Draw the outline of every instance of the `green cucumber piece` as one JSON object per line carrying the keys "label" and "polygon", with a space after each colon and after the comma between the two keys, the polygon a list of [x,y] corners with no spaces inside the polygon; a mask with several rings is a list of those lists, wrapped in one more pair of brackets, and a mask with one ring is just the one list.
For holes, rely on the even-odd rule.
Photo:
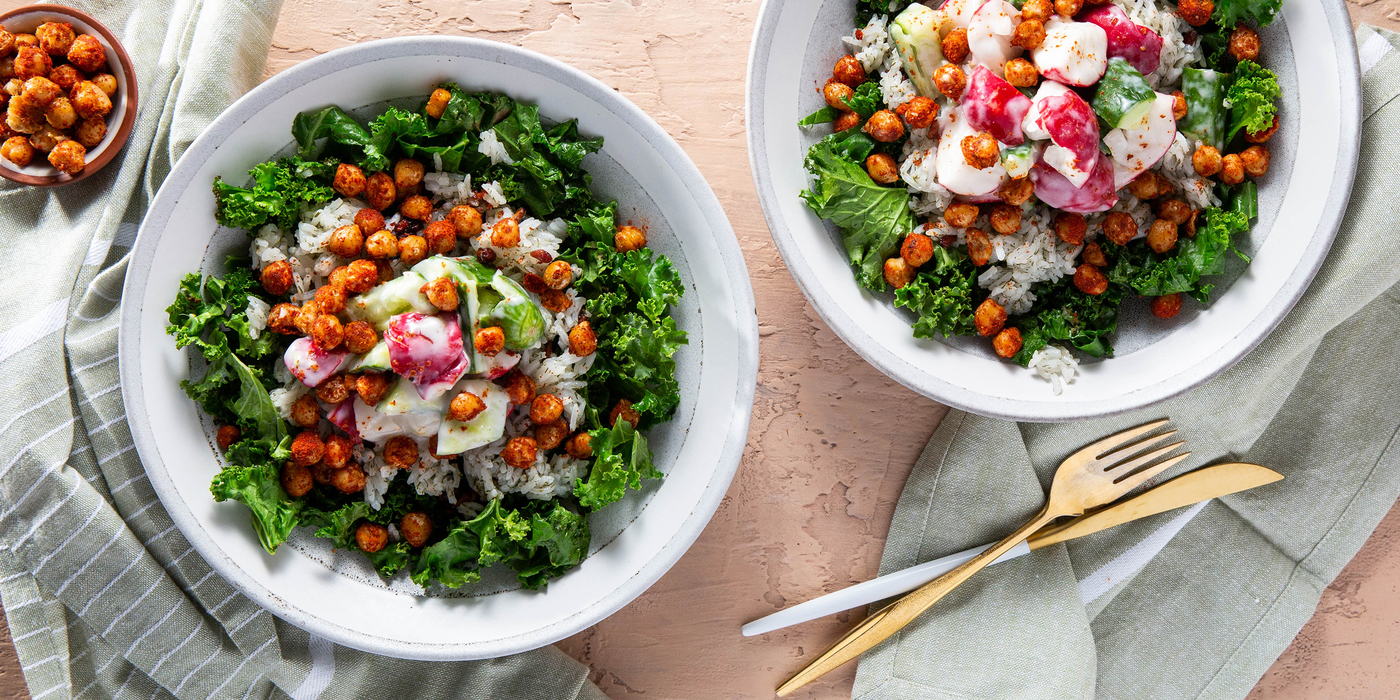
{"label": "green cucumber piece", "polygon": [[462,380],[445,396],[448,400],[464,390],[481,397],[487,408],[469,422],[460,422],[444,418],[438,431],[437,454],[458,454],[490,443],[502,437],[509,406],[509,402],[504,390],[488,380]]}
{"label": "green cucumber piece", "polygon": [[506,350],[519,351],[535,346],[541,339],[545,331],[544,314],[523,287],[498,270],[494,275],[491,287],[503,297],[492,311],[491,318],[504,332]]}
{"label": "green cucumber piece", "polygon": [[470,257],[454,258],[443,256],[434,256],[421,261],[410,270],[419,274],[429,281],[441,277],[448,277],[459,284],[472,283],[478,285],[489,285],[496,272]]}
{"label": "green cucumber piece", "polygon": [[431,413],[442,414],[446,412],[448,402],[455,393],[450,393],[431,400],[425,400],[421,398],[415,385],[407,378],[400,377],[386,395],[375,407],[378,412],[385,415],[401,415],[409,413]]}
{"label": "green cucumber piece", "polygon": [[889,32],[899,53],[904,68],[919,94],[926,97],[937,98],[942,94],[937,91],[932,78],[934,71],[946,62],[941,49],[941,41],[944,30],[942,25],[947,15],[919,3],[912,3],[895,17],[889,26]]}
{"label": "green cucumber piece", "polygon": [[1124,59],[1119,56],[1110,59],[1104,76],[1098,84],[1096,92],[1090,104],[1098,116],[1111,128],[1132,129],[1139,128],[1145,124],[1156,97],[1155,91],[1148,85],[1143,75]]}
{"label": "green cucumber piece", "polygon": [[352,372],[373,371],[391,371],[391,362],[387,342],[381,339],[371,350],[355,360],[348,371]]}
{"label": "green cucumber piece", "polygon": [[1014,179],[1024,177],[1028,175],[1035,160],[1034,145],[1028,141],[1020,146],[1012,147],[1002,146],[1001,153],[1001,163],[1008,175]]}
{"label": "green cucumber piece", "polygon": [[1179,122],[1179,130],[1193,139],[1220,149],[1224,147],[1224,137],[1228,124],[1228,110],[1225,105],[1225,99],[1229,85],[1229,74],[1209,69],[1197,69],[1188,67],[1183,70],[1182,88],[1187,104],[1187,115]]}
{"label": "green cucumber piece", "polygon": [[347,304],[347,311],[352,320],[360,320],[369,323],[381,332],[386,328],[390,317],[411,311],[427,314],[435,314],[437,310],[420,290],[428,280],[418,273],[409,270],[399,277],[380,284],[369,291],[351,298]]}

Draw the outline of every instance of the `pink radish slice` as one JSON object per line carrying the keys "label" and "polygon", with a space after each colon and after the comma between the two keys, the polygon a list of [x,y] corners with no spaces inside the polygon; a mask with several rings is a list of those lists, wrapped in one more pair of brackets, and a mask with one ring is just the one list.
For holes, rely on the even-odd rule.
{"label": "pink radish slice", "polygon": [[1049,135],[1054,144],[1046,149],[1043,159],[1077,186],[1082,186],[1092,173],[1099,158],[1099,133],[1097,117],[1091,106],[1072,90],[1067,90],[1062,94],[1039,101],[1037,108],[1039,113],[1038,124]]}
{"label": "pink radish slice", "polygon": [[1090,213],[1108,210],[1114,206],[1118,200],[1111,160],[1101,157],[1088,179],[1082,187],[1076,187],[1063,175],[1045,163],[1042,157],[1032,169],[1030,176],[1034,183],[1036,197],[1050,206],[1064,211],[1076,213]]}
{"label": "pink radish slice", "polygon": [[970,126],[975,130],[990,132],[1000,143],[1015,146],[1025,143],[1021,128],[1022,121],[1031,108],[1031,101],[1008,82],[980,64],[973,69],[971,78],[962,98],[961,107]]}
{"label": "pink radish slice", "polygon": [[357,428],[354,406],[356,396],[342,401],[331,411],[327,414],[327,418],[332,424],[346,432],[353,444],[358,444],[362,441]]}
{"label": "pink radish slice", "polygon": [[1006,171],[999,161],[984,169],[975,168],[967,162],[962,152],[961,143],[964,138],[978,133],[971,126],[959,107],[951,117],[948,125],[940,139],[935,162],[936,179],[943,187],[956,194],[975,196],[996,192],[1006,177]]}
{"label": "pink radish slice", "polygon": [[1016,8],[1003,0],[987,0],[973,15],[967,27],[967,39],[971,57],[973,63],[989,68],[998,75],[1002,75],[1007,62],[1021,53],[1022,49],[1012,46],[1011,39],[1016,25],[1011,16],[1017,13]]}
{"label": "pink radish slice", "polygon": [[1108,40],[1105,31],[1094,23],[1065,21],[1056,15],[1045,23],[1046,37],[1040,46],[1031,52],[1033,64],[1043,76],[1067,85],[1085,87],[1092,85],[1100,80],[1106,71],[1108,58]]}
{"label": "pink radish slice", "polygon": [[292,342],[284,354],[284,363],[290,372],[306,386],[314,388],[326,379],[335,374],[350,357],[350,353],[342,351],[324,351],[308,337],[302,337]]}
{"label": "pink radish slice", "polygon": [[473,376],[483,376],[488,379],[496,379],[506,374],[519,363],[521,355],[506,351],[498,353],[495,357],[484,358],[487,367]]}
{"label": "pink radish slice", "polygon": [[1176,138],[1177,130],[1173,111],[1175,99],[1170,95],[1158,93],[1148,114],[1146,125],[1135,129],[1114,129],[1105,136],[1104,142],[1110,149],[1114,163],[1115,187],[1124,187],[1139,174],[1156,164],[1169,150]]}
{"label": "pink radish slice", "polygon": [[1112,4],[1102,4],[1080,15],[1080,21],[1096,24],[1105,31],[1107,38],[1107,53],[1109,57],[1122,57],[1144,75],[1152,73],[1160,64],[1163,41],[1161,37],[1150,29],[1133,23],[1120,7]]}
{"label": "pink radish slice", "polygon": [[393,316],[383,335],[389,350],[392,371],[413,382],[420,396],[426,400],[440,397],[466,370],[469,365],[464,349],[459,322],[455,313],[430,316],[414,312]]}
{"label": "pink radish slice", "polygon": [[1042,81],[1036,93],[1032,99],[1032,106],[1022,121],[1022,132],[1024,137],[1034,140],[1041,141],[1050,139],[1050,134],[1040,127],[1039,122],[1041,107],[1046,99],[1062,95],[1071,90],[1067,86],[1049,79]]}

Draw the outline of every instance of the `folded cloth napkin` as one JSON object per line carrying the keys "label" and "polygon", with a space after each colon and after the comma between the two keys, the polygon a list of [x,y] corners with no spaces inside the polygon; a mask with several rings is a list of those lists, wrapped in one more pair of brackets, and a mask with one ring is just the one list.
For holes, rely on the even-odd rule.
{"label": "folded cloth napkin", "polygon": [[1350,204],[1329,257],[1305,297],[1260,347],[1220,377],[1174,400],[1133,414],[1067,425],[1015,424],[954,411],[948,414],[916,464],[897,506],[879,571],[884,574],[1000,538],[1039,511],[1053,473],[1063,458],[1092,440],[1162,416],[1170,416],[1194,455],[1171,474],[1218,461],[1258,462],[1287,476],[1282,482],[1161,515],[1043,550],[981,573],[860,661],[853,696],[859,699],[1109,699],[1244,698],[1312,615],[1323,592],[1400,496],[1400,300],[1400,248],[1395,245],[1394,203],[1400,200],[1400,100],[1400,35],[1362,26],[1357,35],[1364,70],[1362,154]]}
{"label": "folded cloth napkin", "polygon": [[484,662],[434,663],[396,660],[335,646],[276,619],[215,574],[173,526],[146,478],[126,423],[117,370],[117,325],[126,258],[145,206],[184,149],[216,115],[261,78],[280,0],[85,0],[74,4],[99,18],[121,36],[137,67],[141,103],[138,119],[120,160],[82,183],[54,190],[4,186],[0,190],[0,385],[5,387],[0,422],[0,597],[30,692],[36,698],[344,698],[604,698],[587,680],[587,669],[552,648]]}

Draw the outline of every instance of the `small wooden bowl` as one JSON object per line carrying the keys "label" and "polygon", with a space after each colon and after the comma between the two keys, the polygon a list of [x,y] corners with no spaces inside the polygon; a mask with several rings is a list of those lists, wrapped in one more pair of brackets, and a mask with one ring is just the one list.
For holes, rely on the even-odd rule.
{"label": "small wooden bowl", "polygon": [[128,139],[137,113],[138,96],[136,75],[130,58],[114,34],[90,15],[71,8],[48,4],[36,4],[0,14],[0,25],[12,33],[31,33],[43,23],[53,21],[71,23],[76,34],[87,34],[96,37],[106,50],[109,69],[117,79],[118,87],[113,100],[113,108],[107,117],[108,130],[103,142],[88,151],[86,168],[75,176],[62,173],[50,165],[39,152],[28,167],[18,168],[8,161],[0,159],[0,177],[22,184],[41,187],[53,187],[71,184],[91,176],[114,158]]}

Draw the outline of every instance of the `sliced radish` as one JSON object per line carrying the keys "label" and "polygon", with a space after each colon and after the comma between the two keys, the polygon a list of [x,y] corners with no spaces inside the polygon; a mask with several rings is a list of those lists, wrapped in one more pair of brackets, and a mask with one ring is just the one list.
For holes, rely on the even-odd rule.
{"label": "sliced radish", "polygon": [[1108,53],[1108,42],[1107,35],[1103,28],[1091,23],[1066,21],[1056,16],[1045,22],[1046,37],[1040,46],[1031,52],[1034,65],[1043,76],[1067,85],[1082,87],[1093,85],[1103,76],[1107,67]]}
{"label": "sliced radish", "polygon": [[1145,76],[1159,68],[1164,41],[1152,30],[1132,22],[1121,8],[1111,3],[1105,3],[1079,16],[1081,21],[1097,25],[1105,31],[1107,38],[1107,56],[1112,57],[1122,57]]}
{"label": "sliced radish", "polygon": [[964,138],[977,133],[962,113],[961,108],[957,108],[952,118],[940,139],[935,162],[936,176],[939,184],[956,194],[975,196],[996,192],[1006,177],[1006,171],[999,161],[984,169],[975,168],[967,162],[963,154],[961,144]]}
{"label": "sliced radish", "polygon": [[362,441],[357,426],[354,409],[354,399],[346,399],[341,402],[333,409],[327,413],[327,418],[332,424],[346,432],[353,444],[358,444]]}
{"label": "sliced radish", "polygon": [[1000,142],[1012,146],[1021,145],[1024,141],[1021,128],[1022,121],[1031,108],[1031,100],[1006,81],[984,66],[978,66],[973,69],[971,77],[962,98],[961,107],[969,124],[977,131],[987,131]]}
{"label": "sliced radish", "polygon": [[990,68],[998,75],[1002,75],[1007,62],[1021,53],[1022,49],[1012,46],[1011,39],[1015,26],[1013,15],[1017,13],[1016,8],[1003,0],[987,0],[973,15],[967,27],[968,41],[972,63]]}
{"label": "sliced radish", "polygon": [[1043,157],[1032,169],[1030,177],[1034,183],[1036,197],[1052,207],[1073,213],[1090,213],[1108,210],[1118,202],[1117,190],[1114,186],[1114,177],[1112,160],[1100,157],[1092,173],[1082,187],[1077,187],[1067,178],[1048,164]]}
{"label": "sliced radish", "polygon": [[1104,138],[1104,142],[1110,149],[1114,166],[1115,187],[1123,188],[1138,175],[1154,165],[1167,153],[1175,139],[1177,131],[1173,110],[1174,98],[1170,95],[1158,93],[1149,111],[1146,124],[1140,128],[1111,130]]}
{"label": "sliced radish", "polygon": [[284,363],[290,372],[306,386],[314,388],[326,379],[338,372],[350,357],[350,353],[343,351],[324,351],[309,337],[301,337],[291,343],[284,354]]}
{"label": "sliced radish", "polygon": [[1066,86],[1052,80],[1043,80],[1032,100],[1032,106],[1022,121],[1022,132],[1025,137],[1034,140],[1041,141],[1050,139],[1050,134],[1039,125],[1040,107],[1046,99],[1062,95],[1071,90]]}
{"label": "sliced radish", "polygon": [[1060,95],[1046,98],[1038,104],[1038,124],[1050,137],[1053,143],[1043,154],[1044,161],[1067,178],[1077,187],[1083,186],[1094,170],[1099,157],[1099,133],[1097,117],[1091,106],[1072,90],[1067,90]]}
{"label": "sliced radish", "polygon": [[457,314],[444,314],[427,316],[414,311],[392,317],[383,335],[389,350],[392,371],[413,382],[422,399],[432,399],[444,394],[468,368],[469,364],[465,353]]}
{"label": "sliced radish", "polygon": [[490,379],[495,379],[503,376],[518,364],[521,358],[520,354],[504,351],[492,357],[483,357],[484,361],[482,367],[474,376]]}
{"label": "sliced radish", "polygon": [[948,15],[954,26],[960,28],[968,28],[974,13],[988,0],[947,0],[938,8]]}
{"label": "sliced radish", "polygon": [[397,420],[397,416],[385,415],[362,401],[359,396],[352,397],[356,431],[361,439],[372,442],[377,442],[386,437],[404,434],[403,428]]}

